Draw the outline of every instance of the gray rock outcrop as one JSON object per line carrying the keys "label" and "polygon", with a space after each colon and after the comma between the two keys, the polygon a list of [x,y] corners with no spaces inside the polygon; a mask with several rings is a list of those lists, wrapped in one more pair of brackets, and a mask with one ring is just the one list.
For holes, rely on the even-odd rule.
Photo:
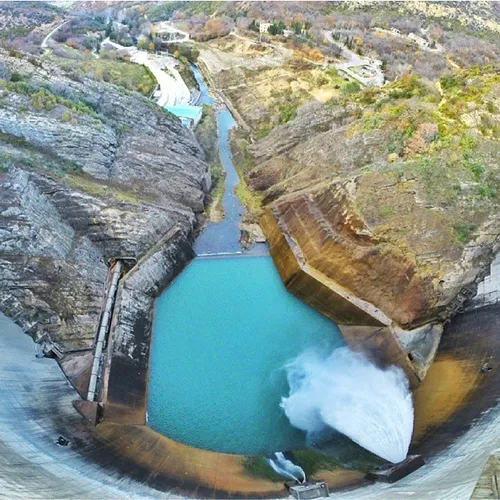
{"label": "gray rock outcrop", "polygon": [[106,83],[84,79],[77,81],[49,62],[35,64],[0,53],[5,75],[20,74],[22,81],[1,80],[0,137],[0,309],[36,338],[44,336],[66,350],[89,347],[93,341],[100,313],[108,259],[122,255],[139,259],[172,228],[178,228],[184,239],[189,241],[204,205],[210,182],[210,174],[202,151],[192,133],[176,119],[143,97]]}

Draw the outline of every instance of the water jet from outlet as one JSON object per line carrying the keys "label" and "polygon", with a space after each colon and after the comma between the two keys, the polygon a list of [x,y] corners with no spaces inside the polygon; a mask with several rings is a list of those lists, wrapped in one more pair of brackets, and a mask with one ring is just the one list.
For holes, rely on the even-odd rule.
{"label": "water jet from outlet", "polygon": [[306,351],[285,366],[290,390],[289,396],[282,398],[281,406],[293,426],[306,432],[311,441],[329,429],[333,429],[345,435],[359,445],[380,457],[393,463],[404,460],[408,452],[413,430],[413,406],[407,378],[401,369],[393,366],[383,369],[376,366],[360,354],[345,347],[334,350],[328,357],[315,350]]}
{"label": "water jet from outlet", "polygon": [[286,478],[294,480],[298,483],[303,484],[306,482],[306,476],[304,470],[299,466],[293,463],[293,461],[289,459],[281,452],[276,452],[266,458],[267,463],[272,467],[274,471]]}

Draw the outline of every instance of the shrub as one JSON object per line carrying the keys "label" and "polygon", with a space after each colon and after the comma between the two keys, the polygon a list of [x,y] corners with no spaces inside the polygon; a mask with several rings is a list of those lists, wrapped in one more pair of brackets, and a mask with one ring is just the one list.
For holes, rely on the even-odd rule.
{"label": "shrub", "polygon": [[54,109],[57,104],[57,100],[55,96],[43,89],[38,92],[32,95],[31,99],[31,103],[34,108],[38,110],[45,110],[49,111]]}
{"label": "shrub", "polygon": [[478,187],[478,191],[477,192],[479,197],[484,198],[495,198],[497,194],[496,190],[488,185],[487,184],[483,184]]}
{"label": "shrub", "polygon": [[345,94],[352,94],[360,91],[361,87],[359,83],[355,82],[348,82],[343,86],[342,91]]}
{"label": "shrub", "polygon": [[19,82],[23,80],[23,76],[19,73],[18,72],[14,72],[11,74],[10,81],[13,82]]}
{"label": "shrub", "polygon": [[71,111],[67,110],[62,114],[61,121],[61,122],[66,123],[72,120],[73,118]]}
{"label": "shrub", "polygon": [[440,80],[441,87],[443,90],[450,91],[457,90],[460,86],[458,79],[452,76],[442,76]]}
{"label": "shrub", "polygon": [[476,229],[476,225],[472,224],[456,223],[453,227],[457,235],[458,240],[462,243],[466,243],[470,240],[472,236],[472,232]]}
{"label": "shrub", "polygon": [[280,112],[279,120],[281,124],[287,123],[289,121],[295,118],[297,113],[296,108],[295,106],[290,103],[288,103],[279,107],[279,114]]}
{"label": "shrub", "polygon": [[469,167],[473,175],[473,177],[475,181],[479,181],[481,177],[484,172],[485,168],[483,164],[477,162],[469,163]]}

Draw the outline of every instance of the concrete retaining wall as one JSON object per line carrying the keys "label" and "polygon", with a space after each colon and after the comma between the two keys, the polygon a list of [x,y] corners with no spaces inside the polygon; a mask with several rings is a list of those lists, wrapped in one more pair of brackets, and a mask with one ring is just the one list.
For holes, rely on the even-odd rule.
{"label": "concrete retaining wall", "polygon": [[190,243],[186,235],[179,229],[173,228],[124,276],[119,286],[107,350],[107,358],[104,370],[101,400],[104,406],[104,416],[107,422],[134,424],[146,424],[147,384],[149,357],[155,299],[194,256]]}
{"label": "concrete retaining wall", "polygon": [[476,294],[470,301],[466,308],[467,310],[474,309],[485,306],[500,303],[500,253],[498,253],[490,266],[490,272],[478,285]]}

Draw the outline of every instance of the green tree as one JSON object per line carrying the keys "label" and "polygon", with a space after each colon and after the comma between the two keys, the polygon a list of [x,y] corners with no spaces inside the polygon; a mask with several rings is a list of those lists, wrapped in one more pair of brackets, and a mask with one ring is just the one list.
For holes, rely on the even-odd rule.
{"label": "green tree", "polygon": [[286,26],[283,21],[279,21],[278,23],[272,23],[268,29],[268,32],[272,35],[282,35]]}
{"label": "green tree", "polygon": [[113,23],[110,19],[106,26],[105,32],[106,38],[111,36],[111,34],[113,30]]}
{"label": "green tree", "polygon": [[302,32],[302,24],[299,22],[293,22],[291,26],[292,29],[296,35],[300,35]]}
{"label": "green tree", "polygon": [[253,19],[250,23],[248,27],[248,29],[253,31],[258,32],[259,30],[259,26],[257,24],[255,19]]}

